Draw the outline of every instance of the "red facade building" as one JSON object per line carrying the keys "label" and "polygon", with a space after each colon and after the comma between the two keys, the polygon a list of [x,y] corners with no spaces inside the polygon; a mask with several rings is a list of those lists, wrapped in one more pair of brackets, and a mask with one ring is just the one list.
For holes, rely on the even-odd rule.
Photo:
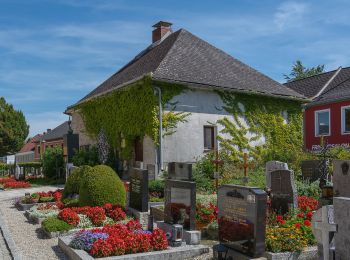
{"label": "red facade building", "polygon": [[316,151],[320,149],[321,136],[323,136],[328,145],[335,146],[342,146],[350,149],[350,68],[340,68],[337,70],[331,71],[307,78],[286,83],[285,85],[302,94],[313,101],[304,105],[304,144],[306,149],[312,151]]}

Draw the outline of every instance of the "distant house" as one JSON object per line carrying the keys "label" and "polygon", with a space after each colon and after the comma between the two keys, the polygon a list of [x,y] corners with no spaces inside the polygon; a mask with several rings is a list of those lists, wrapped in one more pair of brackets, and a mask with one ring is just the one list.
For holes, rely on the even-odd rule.
{"label": "distant house", "polygon": [[35,160],[40,160],[42,155],[48,147],[53,147],[58,146],[62,148],[63,150],[64,146],[64,135],[68,134],[69,126],[68,120],[55,128],[51,130],[52,129],[47,129],[46,133],[36,140],[35,144],[35,148],[34,155]]}
{"label": "distant house", "polygon": [[[196,158],[207,152],[218,148],[217,134],[224,128],[216,122],[226,117],[232,117],[231,113],[225,109],[225,105],[218,91],[234,93],[250,96],[260,100],[270,98],[282,100],[287,104],[299,100],[306,100],[304,96],[266,76],[215,47],[184,29],[172,33],[171,24],[166,22],[159,22],[153,26],[152,42],[149,46],[123,67],[77,103],[67,108],[66,113],[72,117],[72,130],[79,135],[80,146],[90,146],[98,141],[87,134],[85,124],[79,106],[109,94],[125,90],[136,82],[140,82],[146,75],[150,78],[156,94],[157,86],[168,83],[170,89],[173,84],[186,85],[187,90],[171,98],[165,106],[165,112],[171,111],[171,107],[175,104],[175,111],[190,113],[185,122],[179,123],[174,134],[163,136],[161,145],[157,147],[150,136],[145,136],[143,140],[135,139],[131,165],[140,165],[145,168],[160,168],[173,161],[182,162],[195,162]],[[110,111],[106,109],[105,114],[112,116]],[[300,102],[297,106],[301,111]]]}
{"label": "distant house", "polygon": [[303,79],[290,82],[284,85],[311,99],[313,101],[305,105],[304,110],[304,138],[305,148],[309,150],[316,151],[320,149],[320,139],[323,135],[329,145],[350,148],[350,68],[341,68]]}
{"label": "distant house", "polygon": [[16,163],[32,162],[35,161],[35,156],[36,142],[44,135],[40,134],[37,134],[26,142],[18,153],[15,154],[15,159]]}

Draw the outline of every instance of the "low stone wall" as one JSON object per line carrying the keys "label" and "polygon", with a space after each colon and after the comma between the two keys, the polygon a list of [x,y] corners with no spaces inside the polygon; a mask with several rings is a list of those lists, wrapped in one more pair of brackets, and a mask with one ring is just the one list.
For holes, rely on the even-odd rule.
{"label": "low stone wall", "polygon": [[23,214],[27,217],[28,221],[29,221],[35,224],[41,224],[43,220],[47,219],[45,218],[41,218],[31,215],[29,211],[27,211]]}
{"label": "low stone wall", "polygon": [[269,260],[317,260],[318,258],[318,252],[317,247],[310,247],[301,252],[293,252],[295,253],[289,252],[278,253],[266,252],[266,253],[265,257]]}
{"label": "low stone wall", "polygon": [[140,224],[142,225],[142,229],[146,230],[150,230],[153,229],[153,222],[151,218],[150,212],[141,212],[135,209],[129,207],[127,210],[128,215],[130,215],[134,217],[138,220],[139,220]]}
{"label": "low stone wall", "polygon": [[[174,248],[170,247],[167,250],[150,252],[134,254],[129,254],[120,256],[116,256],[105,258],[101,258],[99,259],[118,260],[150,260],[154,259],[171,260],[176,260],[189,259],[209,252],[209,247],[202,245],[192,245],[188,246],[183,246]],[[69,245],[70,241],[72,240],[72,236],[67,236],[63,237],[58,237],[58,245],[67,256],[72,260],[92,260],[95,259],[86,252],[87,251],[72,249]]]}
{"label": "low stone wall", "polygon": [[160,207],[152,206],[150,209],[151,215],[153,218],[153,220],[154,222],[159,221],[164,221],[164,209],[158,208]]}
{"label": "low stone wall", "polygon": [[44,204],[46,203],[36,203],[28,204],[20,203],[21,202],[17,203],[16,204],[17,209],[21,211],[25,211],[29,210],[34,206]]}

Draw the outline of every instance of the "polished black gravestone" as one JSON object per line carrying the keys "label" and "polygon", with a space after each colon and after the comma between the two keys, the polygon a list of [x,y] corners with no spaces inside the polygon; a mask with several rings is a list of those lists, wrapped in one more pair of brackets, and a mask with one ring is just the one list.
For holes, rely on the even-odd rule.
{"label": "polished black gravestone", "polygon": [[182,180],[191,181],[192,179],[192,164],[188,163],[181,163],[175,162],[172,162],[168,163],[168,178],[171,179],[178,180]]}
{"label": "polished black gravestone", "polygon": [[185,230],[195,230],[196,212],[196,183],[194,182],[175,180],[170,180],[166,180],[165,191],[164,222],[170,224],[181,224]]}
{"label": "polished black gravestone", "polygon": [[258,188],[235,185],[221,185],[218,190],[218,211],[219,239],[221,244],[229,248],[244,254],[248,256],[255,257],[261,256],[265,251],[265,239],[266,217],[266,212],[267,196],[265,192]]}
{"label": "polished black gravestone", "polygon": [[285,215],[290,209],[297,208],[297,191],[294,180],[294,175],[293,171],[287,170],[278,170],[271,172],[271,204],[272,210],[279,214]]}
{"label": "polished black gravestone", "polygon": [[303,179],[309,181],[309,182],[313,182],[320,179],[322,172],[320,168],[321,165],[322,167],[322,161],[320,160],[306,160],[301,162],[301,166],[302,176]]}
{"label": "polished black gravestone", "polygon": [[129,207],[130,207],[137,210],[141,212],[147,212],[148,210],[148,201],[149,197],[148,192],[149,194],[148,187],[148,171],[146,170],[134,168],[131,171],[130,175],[129,194],[130,198],[129,199]]}

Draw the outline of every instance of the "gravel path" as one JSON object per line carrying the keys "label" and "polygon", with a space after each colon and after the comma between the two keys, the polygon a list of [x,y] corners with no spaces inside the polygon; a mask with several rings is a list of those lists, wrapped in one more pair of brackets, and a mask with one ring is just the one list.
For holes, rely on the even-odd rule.
{"label": "gravel path", "polygon": [[[0,213],[5,222],[7,227],[12,235],[12,237],[24,260],[45,259],[45,260],[58,259],[68,259],[60,249],[57,244],[58,242],[57,238],[48,239],[41,233],[39,224],[35,224],[29,223],[23,212],[16,209],[13,204],[13,199],[20,196],[23,196],[25,192],[47,191],[56,189],[58,187],[46,186],[37,188],[25,189],[0,192]],[[3,246],[0,238],[0,248],[2,254],[3,252]],[[0,258],[1,259],[12,259],[10,258]]]}
{"label": "gravel path", "polygon": [[0,235],[0,259],[5,260],[11,260],[12,258],[12,257],[8,248],[7,247],[5,240],[1,232]]}

